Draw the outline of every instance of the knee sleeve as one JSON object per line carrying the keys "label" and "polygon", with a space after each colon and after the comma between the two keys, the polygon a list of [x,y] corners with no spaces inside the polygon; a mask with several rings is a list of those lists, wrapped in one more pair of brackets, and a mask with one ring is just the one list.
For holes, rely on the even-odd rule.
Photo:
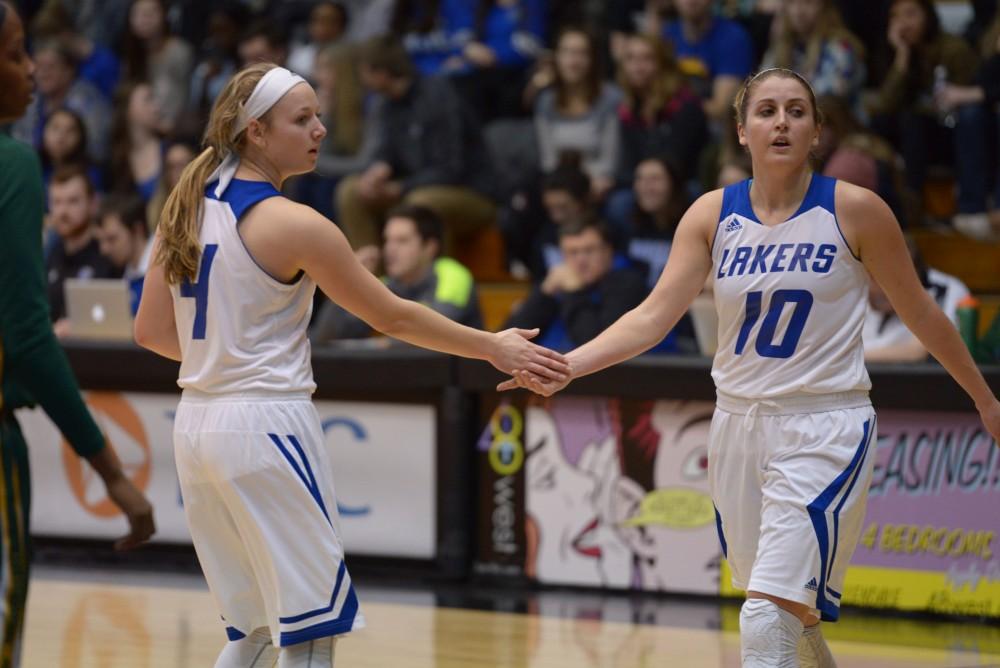
{"label": "knee sleeve", "polygon": [[836,668],[836,664],[822,634],[820,624],[805,628],[799,642],[798,652],[799,656],[800,668]]}
{"label": "knee sleeve", "polygon": [[215,664],[215,668],[272,668],[277,654],[277,649],[272,645],[269,630],[265,628],[259,628],[248,635],[238,640],[228,642],[223,649]]}
{"label": "knee sleeve", "polygon": [[798,653],[798,644],[803,632],[802,622],[793,614],[782,609],[770,600],[764,599],[748,599],[742,606],[740,617],[742,668],[799,668]]}
{"label": "knee sleeve", "polygon": [[336,637],[326,637],[281,648],[279,655],[278,662],[278,668],[331,668],[334,664],[334,653],[336,641]]}

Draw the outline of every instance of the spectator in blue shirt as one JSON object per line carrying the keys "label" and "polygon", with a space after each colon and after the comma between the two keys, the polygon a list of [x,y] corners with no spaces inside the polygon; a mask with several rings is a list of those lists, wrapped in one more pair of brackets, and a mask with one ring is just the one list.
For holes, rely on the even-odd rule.
{"label": "spectator in blue shirt", "polygon": [[704,101],[704,110],[709,117],[717,122],[724,120],[730,109],[738,87],[753,69],[754,60],[751,40],[744,28],[734,21],[717,16],[712,11],[712,0],[676,0],[675,5],[678,18],[667,23],[663,29],[663,36],[673,46],[680,70],[687,75]]}
{"label": "spectator in blue shirt", "polygon": [[34,50],[36,95],[25,115],[13,125],[13,137],[38,149],[41,145],[44,127],[49,115],[57,109],[65,107],[74,111],[82,118],[87,129],[87,141],[89,157],[95,162],[101,163],[107,155],[111,110],[109,104],[97,88],[79,76],[77,60],[73,52],[64,41],[53,41],[41,44]]}
{"label": "spectator in blue shirt", "polygon": [[471,39],[462,46],[461,65],[453,72],[455,84],[477,112],[484,123],[496,118],[522,116],[523,109],[520,94],[526,80],[528,69],[544,49],[547,0],[478,0]]}
{"label": "spectator in blue shirt", "polygon": [[400,38],[417,72],[423,75],[434,75],[454,73],[464,68],[463,49],[473,36],[474,11],[472,2],[460,0],[398,0],[391,24],[391,33]]}
{"label": "spectator in blue shirt", "polygon": [[110,101],[120,78],[121,62],[112,50],[75,31],[73,19],[64,3],[47,2],[32,20],[32,34],[36,40],[61,40],[74,55],[77,63],[79,77],[93,85]]}

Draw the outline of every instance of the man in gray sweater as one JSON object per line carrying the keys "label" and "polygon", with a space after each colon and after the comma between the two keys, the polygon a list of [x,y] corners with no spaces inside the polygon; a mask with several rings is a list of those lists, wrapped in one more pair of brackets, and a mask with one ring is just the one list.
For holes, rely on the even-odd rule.
{"label": "man in gray sweater", "polygon": [[355,250],[378,245],[380,216],[400,202],[430,208],[443,220],[445,249],[451,250],[454,242],[496,222],[496,207],[492,199],[493,176],[481,130],[472,113],[446,79],[420,76],[416,73],[403,46],[392,37],[378,37],[363,45],[360,56],[361,77],[365,86],[383,97],[378,119],[380,142],[373,163],[361,174],[344,179],[337,188],[337,207],[340,223]]}

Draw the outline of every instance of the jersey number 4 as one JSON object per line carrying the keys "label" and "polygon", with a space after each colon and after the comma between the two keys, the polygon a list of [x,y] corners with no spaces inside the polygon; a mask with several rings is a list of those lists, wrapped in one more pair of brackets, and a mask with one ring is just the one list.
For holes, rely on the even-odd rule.
{"label": "jersey number 4", "polygon": [[193,326],[192,340],[206,339],[206,332],[209,280],[213,260],[218,248],[218,244],[207,244],[204,250],[199,270],[197,282],[192,285],[188,279],[180,285],[180,296],[187,298],[195,298],[195,316]]}
{"label": "jersey number 4", "polygon": [[[813,304],[813,296],[809,291],[798,289],[776,290],[771,297],[767,312],[755,341],[755,351],[762,357],[785,359],[791,357],[797,346]],[[742,355],[752,331],[760,317],[763,295],[759,290],[747,293],[745,317],[736,342],[735,354]],[[794,306],[787,328],[780,342],[774,342],[777,327],[786,303]]]}

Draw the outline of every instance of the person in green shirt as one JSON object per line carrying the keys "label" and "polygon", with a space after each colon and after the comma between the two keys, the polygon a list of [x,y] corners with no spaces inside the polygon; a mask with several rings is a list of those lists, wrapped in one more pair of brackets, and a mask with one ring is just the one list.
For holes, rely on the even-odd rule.
{"label": "person in green shirt", "polygon": [[[126,515],[130,532],[114,544],[119,549],[127,549],[145,542],[155,531],[152,508],[149,502],[123,472],[121,464],[85,406],[69,364],[52,331],[43,270],[41,230],[44,200],[40,164],[32,149],[0,133],[0,264],[0,494],[0,565],[7,574],[0,584],[0,668],[17,667],[28,585],[30,546],[28,525],[30,502],[30,478],[26,445],[13,412],[19,407],[38,405],[47,413],[79,456],[86,458],[104,482],[110,500]],[[10,3],[0,0],[0,127],[22,116],[31,100],[34,65],[25,50],[23,24]]]}
{"label": "person in green shirt", "polygon": [[[413,205],[400,205],[390,212],[384,227],[382,249],[371,254],[372,247],[357,250],[358,259],[375,274],[380,258],[385,270],[383,282],[397,296],[424,304],[453,321],[471,327],[482,328],[482,316],[473,277],[469,270],[456,260],[440,254],[444,237],[443,221],[429,208]],[[375,332],[370,325],[334,302],[325,300],[310,330],[310,338],[313,343],[327,343],[335,340],[367,338]]]}

